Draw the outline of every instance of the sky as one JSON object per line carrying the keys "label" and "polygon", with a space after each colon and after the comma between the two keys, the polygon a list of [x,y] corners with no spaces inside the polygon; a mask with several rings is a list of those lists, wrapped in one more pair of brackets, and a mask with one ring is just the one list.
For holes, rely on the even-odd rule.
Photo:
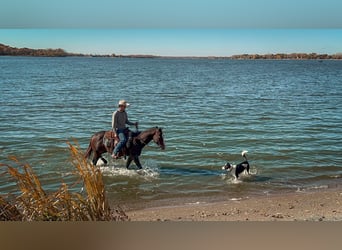
{"label": "sky", "polygon": [[44,48],[62,48],[69,52],[89,54],[119,54],[123,55],[136,54],[143,54],[167,56],[227,56],[248,53],[252,54],[256,53],[260,54],[275,53],[293,53],[297,52],[310,53],[322,53],[333,54],[342,52],[342,29],[0,29],[0,42],[15,47]]}
{"label": "sky", "polygon": [[170,56],[226,56],[245,53],[281,53],[304,52],[326,53],[330,54],[342,52],[342,1],[337,0],[195,0],[63,0],[2,0],[0,11],[0,43],[16,47],[45,48],[62,48],[69,52],[92,54],[148,54]]}

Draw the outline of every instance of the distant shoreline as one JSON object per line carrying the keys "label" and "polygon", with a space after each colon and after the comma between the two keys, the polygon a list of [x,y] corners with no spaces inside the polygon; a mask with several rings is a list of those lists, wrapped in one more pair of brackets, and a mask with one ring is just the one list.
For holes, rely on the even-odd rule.
{"label": "distant shoreline", "polygon": [[342,53],[330,54],[304,53],[294,53],[286,54],[288,53],[265,54],[244,54],[229,56],[169,56],[147,55],[140,54],[130,55],[123,55],[111,54],[103,55],[91,54],[73,53],[67,52],[61,48],[55,49],[39,49],[21,48],[17,48],[6,45],[0,43],[0,56],[16,56],[39,57],[92,57],[115,58],[138,58],[161,59],[201,59],[224,60],[342,60]]}

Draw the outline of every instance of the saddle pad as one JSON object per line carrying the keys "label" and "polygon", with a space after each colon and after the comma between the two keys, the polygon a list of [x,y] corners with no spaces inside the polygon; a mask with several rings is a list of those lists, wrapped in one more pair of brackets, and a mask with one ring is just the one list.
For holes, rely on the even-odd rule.
{"label": "saddle pad", "polygon": [[116,139],[115,134],[113,131],[106,131],[104,135],[105,138],[110,139]]}

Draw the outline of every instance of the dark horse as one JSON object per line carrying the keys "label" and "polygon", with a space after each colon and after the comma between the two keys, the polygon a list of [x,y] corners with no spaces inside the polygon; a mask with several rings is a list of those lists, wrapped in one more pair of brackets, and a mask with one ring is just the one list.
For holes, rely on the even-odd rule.
{"label": "dark horse", "polygon": [[[163,151],[165,148],[162,129],[157,127],[133,134],[133,141],[128,149],[125,145],[122,153],[121,151],[121,156],[128,157],[126,164],[126,168],[128,168],[133,160],[138,168],[141,169],[142,167],[139,158],[143,148],[150,142],[153,140]],[[107,152],[111,154],[113,149],[113,144],[106,143],[107,138],[104,135],[110,133],[110,131],[102,131],[96,133],[91,137],[89,145],[85,155],[86,159],[90,157],[91,153],[93,153],[92,163],[95,165],[100,158],[104,161],[105,165],[107,162],[102,156],[103,153]]]}

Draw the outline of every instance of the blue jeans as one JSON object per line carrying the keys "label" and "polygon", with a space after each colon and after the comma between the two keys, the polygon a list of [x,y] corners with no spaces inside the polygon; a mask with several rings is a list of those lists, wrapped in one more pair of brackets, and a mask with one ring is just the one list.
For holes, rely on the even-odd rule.
{"label": "blue jeans", "polygon": [[119,152],[120,152],[120,151],[126,143],[127,141],[127,139],[124,133],[125,129],[118,129],[116,133],[117,133],[117,137],[118,136],[120,141],[119,142],[114,149],[113,154],[117,155],[116,154]]}

